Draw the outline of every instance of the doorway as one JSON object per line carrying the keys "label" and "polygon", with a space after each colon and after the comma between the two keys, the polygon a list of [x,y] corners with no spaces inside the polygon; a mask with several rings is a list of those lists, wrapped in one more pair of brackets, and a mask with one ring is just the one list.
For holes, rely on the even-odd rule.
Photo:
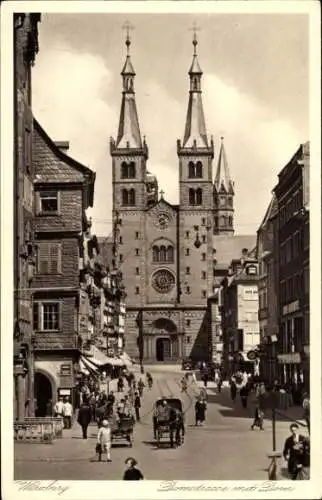
{"label": "doorway", "polygon": [[158,338],[156,341],[156,357],[157,361],[165,361],[165,360],[170,358],[171,356],[170,341],[170,339],[166,338]]}
{"label": "doorway", "polygon": [[42,417],[49,416],[50,411],[52,411],[52,386],[50,381],[48,377],[41,373],[37,372],[35,375],[35,390],[36,406],[35,411],[36,417]]}

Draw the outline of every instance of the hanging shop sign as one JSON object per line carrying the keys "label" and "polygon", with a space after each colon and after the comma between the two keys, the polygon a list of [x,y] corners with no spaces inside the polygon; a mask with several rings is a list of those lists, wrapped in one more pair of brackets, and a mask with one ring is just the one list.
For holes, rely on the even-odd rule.
{"label": "hanging shop sign", "polygon": [[281,364],[300,364],[301,362],[301,358],[300,353],[289,353],[287,354],[281,354],[277,355],[278,362]]}

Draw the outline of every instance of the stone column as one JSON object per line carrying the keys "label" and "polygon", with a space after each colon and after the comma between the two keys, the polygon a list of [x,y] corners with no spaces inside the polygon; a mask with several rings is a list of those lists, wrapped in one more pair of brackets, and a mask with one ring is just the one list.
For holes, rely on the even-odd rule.
{"label": "stone column", "polygon": [[24,420],[25,414],[25,378],[24,380],[25,373],[22,365],[17,365],[14,367],[15,373],[15,380],[17,391],[16,389],[17,407],[17,412],[16,416],[18,421]]}

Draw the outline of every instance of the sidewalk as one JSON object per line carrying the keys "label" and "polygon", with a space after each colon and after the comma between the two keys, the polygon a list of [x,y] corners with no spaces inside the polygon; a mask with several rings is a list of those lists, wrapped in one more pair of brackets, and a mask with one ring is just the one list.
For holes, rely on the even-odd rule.
{"label": "sidewalk", "polygon": [[[294,405],[286,409],[276,409],[276,418],[281,421],[290,422],[296,422],[302,427],[307,427],[306,423],[303,417],[303,410],[301,406]],[[218,393],[216,384],[213,382],[209,382],[207,388],[207,395],[210,396],[216,394],[219,396],[223,396],[223,399],[230,403],[230,393],[228,387],[223,386],[221,391],[222,392]],[[252,391],[249,398],[249,405],[251,406],[255,405],[255,395]],[[199,381],[197,383],[198,387],[204,387],[203,382]],[[271,412],[267,412],[267,419],[271,420]]]}

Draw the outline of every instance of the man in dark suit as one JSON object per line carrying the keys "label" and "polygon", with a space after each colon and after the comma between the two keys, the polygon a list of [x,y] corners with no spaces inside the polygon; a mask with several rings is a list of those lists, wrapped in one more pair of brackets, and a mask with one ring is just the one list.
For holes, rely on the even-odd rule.
{"label": "man in dark suit", "polygon": [[87,439],[87,429],[89,424],[91,420],[91,409],[87,401],[84,401],[81,406],[78,413],[78,422],[82,428],[83,438],[83,439]]}
{"label": "man in dark suit", "polygon": [[299,470],[299,465],[301,464],[301,460],[303,452],[303,448],[305,440],[304,436],[299,434],[299,428],[298,424],[294,423],[290,426],[291,435],[285,441],[283,453],[284,459],[288,461],[288,472],[292,480],[296,480]]}

